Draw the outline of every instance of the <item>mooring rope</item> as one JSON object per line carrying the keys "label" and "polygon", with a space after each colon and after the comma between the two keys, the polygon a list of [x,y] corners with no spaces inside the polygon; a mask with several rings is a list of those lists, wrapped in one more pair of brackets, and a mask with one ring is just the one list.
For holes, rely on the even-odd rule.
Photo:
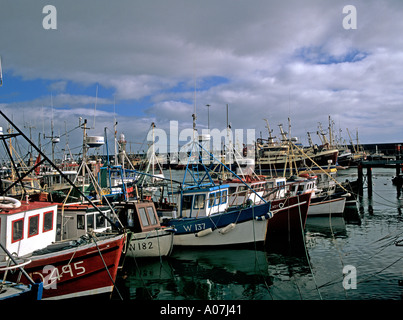
{"label": "mooring rope", "polygon": [[[317,291],[321,300],[323,300],[317,282],[309,259],[308,252],[306,246],[306,241],[304,229],[302,221],[301,209],[299,205],[299,213],[301,232],[302,237],[303,241],[305,254],[308,265]],[[298,203],[300,199],[298,194]]]}
{"label": "mooring rope", "polygon": [[113,279],[106,264],[101,252],[98,246],[96,239],[92,234],[88,233],[90,237],[94,240],[94,244],[95,244],[100,256],[106,270],[113,285],[121,300],[123,301],[123,298],[120,293],[119,290],[116,285],[114,280]]}

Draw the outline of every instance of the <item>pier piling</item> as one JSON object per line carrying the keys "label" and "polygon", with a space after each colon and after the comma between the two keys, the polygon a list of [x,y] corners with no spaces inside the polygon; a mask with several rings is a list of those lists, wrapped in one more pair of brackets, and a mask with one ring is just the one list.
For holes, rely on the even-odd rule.
{"label": "pier piling", "polygon": [[394,160],[386,159],[380,160],[362,161],[358,166],[358,195],[360,199],[363,195],[363,168],[367,168],[367,177],[368,193],[368,197],[371,198],[373,191],[372,172],[372,168],[376,167],[377,168],[395,168],[397,177],[401,174],[403,166],[403,160],[400,156],[399,159]]}
{"label": "pier piling", "polygon": [[372,198],[372,191],[373,187],[372,180],[372,167],[368,166],[367,169],[367,177],[368,193],[368,198]]}
{"label": "pier piling", "polygon": [[358,195],[360,199],[362,198],[363,194],[363,168],[362,164],[359,164],[358,167]]}

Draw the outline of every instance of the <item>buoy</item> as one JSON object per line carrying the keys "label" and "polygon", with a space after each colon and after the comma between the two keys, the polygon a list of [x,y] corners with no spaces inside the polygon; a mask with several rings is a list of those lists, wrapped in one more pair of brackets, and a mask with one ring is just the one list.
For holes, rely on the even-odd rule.
{"label": "buoy", "polygon": [[4,197],[0,197],[0,208],[3,209],[15,209],[20,207],[21,206],[21,202],[19,200],[9,197],[2,196]]}
{"label": "buoy", "polygon": [[225,234],[233,230],[236,226],[236,224],[234,223],[230,223],[232,224],[229,224],[221,229],[220,229],[219,233],[224,234]]}
{"label": "buoy", "polygon": [[213,229],[212,231],[212,228],[207,228],[209,229],[205,229],[195,234],[196,237],[203,237],[211,233],[212,233]]}

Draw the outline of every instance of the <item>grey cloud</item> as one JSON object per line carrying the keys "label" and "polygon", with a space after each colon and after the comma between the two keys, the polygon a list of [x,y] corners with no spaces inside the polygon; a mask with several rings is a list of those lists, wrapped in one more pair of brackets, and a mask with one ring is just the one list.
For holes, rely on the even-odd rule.
{"label": "grey cloud", "polygon": [[[231,121],[236,127],[264,130],[263,118],[269,117],[273,127],[291,117],[295,135],[304,135],[307,128],[315,130],[318,121],[326,122],[329,114],[337,118],[341,126],[360,128],[367,142],[380,139],[393,139],[403,133],[396,116],[402,99],[401,86],[403,77],[398,68],[402,61],[402,19],[403,3],[399,1],[351,1],[358,11],[358,30],[344,30],[342,26],[344,1],[269,1],[263,0],[241,1],[178,1],[52,1],[58,11],[58,30],[46,31],[41,28],[43,1],[8,1],[0,12],[1,55],[14,74],[29,79],[39,78],[56,80],[61,91],[66,80],[85,86],[96,83],[114,90],[117,100],[138,101],[148,96],[153,105],[144,107],[147,121],[155,121],[162,125],[172,119],[191,119],[193,92],[191,84],[195,77],[201,79],[212,76],[227,78],[228,82],[203,90],[197,87],[196,98],[199,126],[207,126],[206,104],[211,104],[211,123],[220,130],[225,124],[225,105],[229,103]],[[74,96],[62,91],[65,96],[59,95],[57,99],[74,109],[93,103],[92,99]],[[139,117],[132,116],[120,122],[127,134]],[[373,129],[379,119],[385,117],[390,119],[388,132],[380,126],[378,131]],[[296,54],[305,48],[318,48],[303,59]],[[170,92],[181,82],[189,83],[187,90]],[[341,61],[350,52],[358,52],[354,61]],[[340,63],[326,64],[331,56]],[[113,103],[112,98],[104,100],[104,105]]]}

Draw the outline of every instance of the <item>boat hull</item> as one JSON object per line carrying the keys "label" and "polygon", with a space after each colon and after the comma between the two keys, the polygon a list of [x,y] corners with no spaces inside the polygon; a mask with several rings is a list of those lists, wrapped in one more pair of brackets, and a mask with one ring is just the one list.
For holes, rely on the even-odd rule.
{"label": "boat hull", "polygon": [[211,215],[206,217],[198,218],[171,219],[168,224],[177,230],[174,236],[174,246],[226,246],[244,244],[257,243],[264,242],[266,238],[267,224],[267,219],[271,217],[270,208],[270,202],[252,206],[245,208],[231,208],[227,212]]}
{"label": "boat hull", "polygon": [[250,220],[241,223],[237,223],[235,227],[230,231],[226,233],[221,232],[223,228],[218,228],[203,236],[198,236],[195,233],[189,234],[174,235],[174,246],[221,246],[244,245],[255,243],[264,243],[266,237],[267,221]]}
{"label": "boat hull", "polygon": [[269,242],[273,239],[284,239],[288,241],[300,240],[303,236],[311,197],[311,193],[306,193],[301,195],[290,197],[285,199],[273,200],[271,210],[274,216],[268,221],[267,232],[267,242]]}
{"label": "boat hull", "polygon": [[[55,300],[73,298],[94,295],[112,293],[119,265],[119,263],[126,239],[126,235],[118,235],[104,240],[98,240],[96,244],[93,242],[84,245],[63,250],[30,257],[31,263],[25,267],[25,271],[29,274],[34,281],[41,281],[44,283],[42,300]],[[25,277],[21,277],[22,283],[28,283]],[[107,266],[108,270],[106,270],[105,265]]]}
{"label": "boat hull", "polygon": [[154,230],[149,232],[133,233],[128,250],[126,256],[134,258],[143,258],[156,257],[169,256],[172,252],[174,241],[174,232],[161,229],[159,230]]}
{"label": "boat hull", "polygon": [[41,283],[33,285],[29,285],[21,284],[16,283],[7,281],[3,281],[0,292],[0,301],[6,300],[19,301],[32,301],[41,300],[42,296],[42,285]]}
{"label": "boat hull", "polygon": [[[293,166],[300,169],[305,168],[311,168],[315,166],[329,166],[329,163],[336,164],[338,154],[338,150],[325,150],[327,151],[322,151],[316,154],[311,153],[309,158],[303,155],[294,155],[291,161],[292,161]],[[261,158],[256,160],[256,167],[263,172],[277,171],[278,173],[289,169],[290,158],[287,156],[278,156],[280,157]]]}
{"label": "boat hull", "polygon": [[345,196],[340,198],[332,199],[315,203],[316,202],[311,202],[308,212],[308,216],[325,216],[323,215],[339,216],[343,214],[345,207],[346,200]]}

